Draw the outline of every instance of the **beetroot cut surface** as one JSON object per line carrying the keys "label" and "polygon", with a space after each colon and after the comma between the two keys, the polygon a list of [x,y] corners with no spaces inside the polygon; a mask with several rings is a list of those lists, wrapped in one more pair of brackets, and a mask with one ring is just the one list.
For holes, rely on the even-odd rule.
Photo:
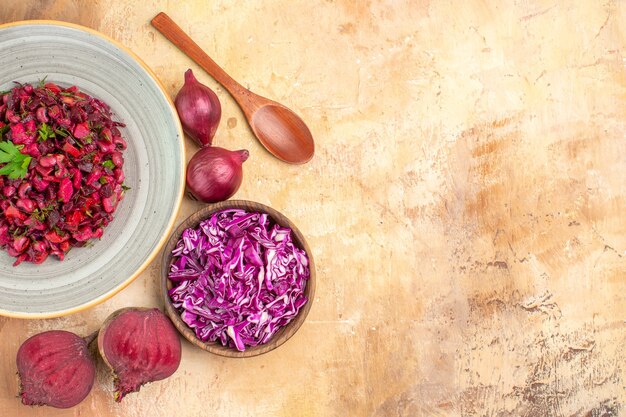
{"label": "beetroot cut surface", "polygon": [[24,405],[46,405],[58,408],[70,408],[81,402],[89,393],[93,385],[95,377],[95,363],[89,352],[87,342],[75,334],[67,331],[54,330],[38,334],[26,340],[19,348],[16,359],[18,372],[20,379],[20,396]]}
{"label": "beetroot cut surface", "polygon": [[115,397],[118,402],[129,393],[138,391],[142,385],[169,377],[177,370],[181,359],[181,345],[179,335],[170,320],[159,309],[127,308],[115,312],[107,319],[102,327],[98,336],[98,346],[101,356],[114,373]]}

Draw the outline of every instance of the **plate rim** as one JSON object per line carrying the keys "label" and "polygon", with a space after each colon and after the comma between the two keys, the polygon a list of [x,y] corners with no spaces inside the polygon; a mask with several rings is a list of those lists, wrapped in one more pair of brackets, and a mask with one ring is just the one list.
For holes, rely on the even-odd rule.
{"label": "plate rim", "polygon": [[[28,312],[8,310],[0,307],[0,316],[27,319],[39,319],[60,317],[86,310],[111,298],[129,285],[154,261],[171,234],[182,205],[185,187],[185,149],[183,140],[184,136],[182,126],[178,117],[174,117],[175,121],[175,126],[180,138],[178,142],[180,153],[180,174],[179,191],[175,203],[175,208],[170,216],[168,223],[155,247],[142,264],[127,278],[114,288],[85,303],[70,308],[48,312]],[[134,52],[118,41],[92,28],[73,23],[55,20],[21,20],[0,25],[0,31],[8,28],[26,26],[44,25],[65,27],[85,32],[102,39],[123,51],[138,64],[155,82],[162,95],[168,104],[173,115],[178,115],[175,106],[165,87],[150,67]]]}

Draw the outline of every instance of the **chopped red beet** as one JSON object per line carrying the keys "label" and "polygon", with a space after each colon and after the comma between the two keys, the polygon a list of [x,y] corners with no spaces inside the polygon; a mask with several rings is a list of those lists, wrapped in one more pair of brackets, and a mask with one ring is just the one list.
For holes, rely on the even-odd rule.
{"label": "chopped red beet", "polygon": [[101,237],[124,193],[123,152],[127,145],[119,129],[124,124],[112,120],[111,110],[107,104],[82,92],[75,86],[64,88],[53,83],[42,85],[17,84],[15,88],[0,95],[0,141],[14,158],[12,162],[0,163],[0,170],[8,171],[0,176],[0,246],[17,259],[14,266],[23,261],[41,263],[51,254],[62,260],[71,247],[82,246],[89,240]]}
{"label": "chopped red beet", "polygon": [[73,134],[75,138],[79,139],[83,139],[87,137],[91,132],[89,127],[87,123],[83,122],[76,125],[73,130]]}
{"label": "chopped red beet", "polygon": [[69,143],[67,143],[67,142],[63,144],[62,149],[70,155],[76,158],[80,158],[81,154],[80,150],[75,147]]}
{"label": "chopped red beet", "polygon": [[73,192],[72,183],[70,179],[71,178],[65,177],[60,180],[59,187],[58,195],[60,200],[65,203],[69,202],[72,196]]}

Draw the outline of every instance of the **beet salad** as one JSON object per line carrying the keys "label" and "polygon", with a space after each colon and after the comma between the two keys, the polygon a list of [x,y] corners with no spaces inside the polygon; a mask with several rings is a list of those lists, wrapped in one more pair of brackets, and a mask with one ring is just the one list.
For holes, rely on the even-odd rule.
{"label": "beet salad", "polygon": [[82,92],[75,86],[64,88],[53,83],[40,82],[39,85],[18,84],[10,90],[0,93],[0,244],[15,259],[14,266],[24,262],[42,263],[50,254],[61,260],[72,247],[83,246],[91,239],[101,238],[104,229],[111,221],[114,213],[125,192],[123,167],[126,144],[119,129],[123,124],[112,119],[110,107],[102,101]]}

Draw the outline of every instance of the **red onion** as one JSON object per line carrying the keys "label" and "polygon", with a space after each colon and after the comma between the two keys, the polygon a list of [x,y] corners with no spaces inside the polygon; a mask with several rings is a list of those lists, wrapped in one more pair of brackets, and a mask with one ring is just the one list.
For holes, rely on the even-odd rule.
{"label": "red onion", "polygon": [[200,147],[210,146],[220,121],[221,115],[221,106],[217,95],[208,87],[198,82],[190,68],[185,73],[185,83],[178,93],[175,99],[175,105],[184,130]]}
{"label": "red onion", "polygon": [[89,352],[87,342],[75,334],[67,331],[54,330],[41,333],[31,337],[22,344],[18,351],[16,360],[18,372],[20,379],[20,396],[24,405],[47,405],[58,408],[69,408],[78,404],[89,394],[95,379],[95,363]]}
{"label": "red onion", "polygon": [[114,313],[105,321],[98,335],[98,347],[101,357],[114,373],[116,390],[115,398],[119,403],[126,394],[138,391],[142,385],[169,377],[178,369],[181,359],[181,343],[177,332],[170,320],[159,309],[135,308],[125,308]]}
{"label": "red onion", "polygon": [[196,153],[189,162],[187,169],[186,181],[191,194],[197,199],[206,203],[212,203],[226,200],[235,194],[241,185],[243,173],[242,170],[242,164],[248,159],[249,153],[247,150],[230,151],[219,147],[205,147]]}

